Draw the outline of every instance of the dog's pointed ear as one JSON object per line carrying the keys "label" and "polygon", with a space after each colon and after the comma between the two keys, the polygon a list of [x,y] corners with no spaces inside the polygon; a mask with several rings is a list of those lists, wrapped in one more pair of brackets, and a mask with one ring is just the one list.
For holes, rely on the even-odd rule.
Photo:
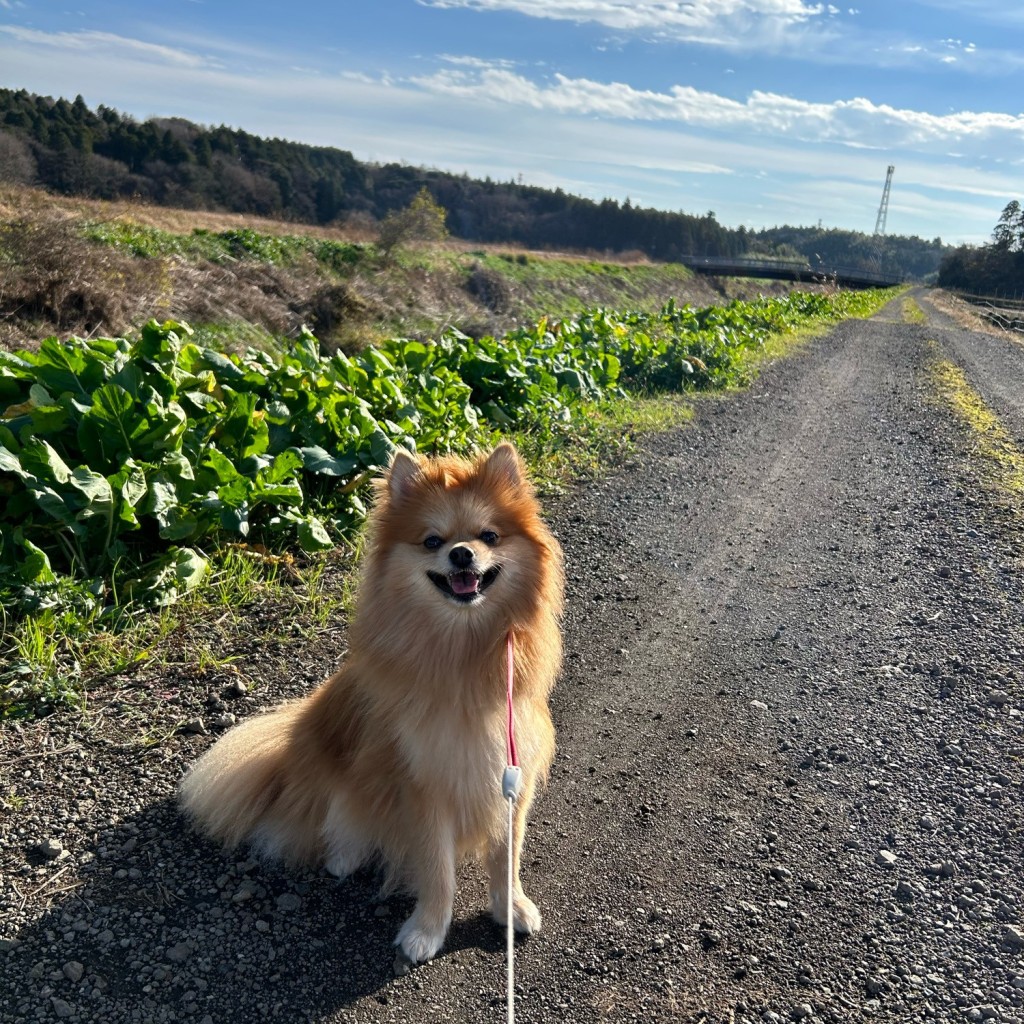
{"label": "dog's pointed ear", "polygon": [[514,446],[508,442],[502,442],[492,451],[485,464],[488,470],[493,473],[506,483],[515,488],[519,488],[523,486],[526,474],[522,460]]}
{"label": "dog's pointed ear", "polygon": [[396,499],[406,496],[411,492],[422,475],[419,464],[413,456],[403,448],[397,447],[394,452],[386,477],[388,490],[392,499]]}

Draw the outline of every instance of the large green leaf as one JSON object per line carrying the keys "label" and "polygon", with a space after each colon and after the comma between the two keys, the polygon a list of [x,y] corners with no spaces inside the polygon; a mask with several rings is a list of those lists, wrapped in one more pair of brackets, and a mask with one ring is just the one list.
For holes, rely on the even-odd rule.
{"label": "large green leaf", "polygon": [[25,553],[18,575],[24,583],[33,584],[52,584],[57,581],[57,577],[51,566],[49,558],[43,550],[26,538],[20,537],[20,543]]}
{"label": "large green leaf", "polygon": [[277,506],[284,505],[301,506],[304,499],[303,491],[300,485],[294,482],[286,483],[266,483],[262,480],[257,480],[251,489],[251,499],[254,504],[258,502],[271,504]]}
{"label": "large green leaf", "polygon": [[305,461],[302,452],[295,448],[289,448],[274,457],[269,467],[263,471],[263,479],[269,484],[274,484],[295,478],[296,474],[304,467]]}
{"label": "large green leaf", "polygon": [[186,591],[194,589],[202,581],[208,570],[208,561],[194,549],[188,548],[180,548],[174,554],[174,563],[175,577],[179,586]]}
{"label": "large green leaf", "polygon": [[357,459],[349,455],[335,456],[318,446],[309,446],[299,449],[305,469],[310,472],[329,476],[342,477],[350,476],[356,469],[359,464]]}
{"label": "large green leaf", "polygon": [[113,491],[110,483],[105,476],[84,466],[76,468],[71,474],[69,482],[83,497],[82,518],[88,518],[94,516],[108,516],[113,506]]}
{"label": "large green leaf", "polygon": [[334,543],[323,524],[316,516],[309,516],[300,523],[297,532],[298,540],[302,549],[307,552],[314,552],[327,550],[334,547]]}
{"label": "large green leaf", "polygon": [[20,472],[24,479],[32,478],[61,487],[68,483],[71,477],[71,470],[53,447],[45,440],[29,440],[23,447],[20,456]]}
{"label": "large green leaf", "polygon": [[370,457],[369,464],[374,466],[381,467],[389,465],[396,449],[396,445],[386,433],[378,427],[373,432],[370,439]]}
{"label": "large green leaf", "polygon": [[201,355],[202,361],[207,369],[212,369],[221,380],[230,381],[237,381],[245,378],[245,371],[233,360],[212,349],[207,348],[202,350]]}
{"label": "large green leaf", "polygon": [[129,460],[120,472],[109,478],[111,486],[120,498],[118,511],[119,517],[124,529],[135,529],[139,527],[138,515],[141,511],[141,504],[146,497],[148,489],[145,473],[141,467]]}
{"label": "large green leaf", "polygon": [[269,435],[264,413],[256,408],[260,399],[254,394],[233,392],[228,391],[224,394],[225,411],[217,428],[216,434],[218,445],[226,452],[230,452],[241,458],[265,452],[269,445]]}
{"label": "large green leaf", "polygon": [[176,505],[167,508],[161,513],[155,515],[159,528],[159,535],[162,539],[170,541],[178,541],[193,538],[203,533],[203,525],[200,519],[194,512],[184,509]]}
{"label": "large green leaf", "polygon": [[80,449],[93,466],[100,465],[115,467],[133,454],[133,439],[145,431],[146,421],[141,409],[131,395],[121,385],[111,382],[98,388],[93,392],[91,406],[83,415],[79,423],[77,434]]}

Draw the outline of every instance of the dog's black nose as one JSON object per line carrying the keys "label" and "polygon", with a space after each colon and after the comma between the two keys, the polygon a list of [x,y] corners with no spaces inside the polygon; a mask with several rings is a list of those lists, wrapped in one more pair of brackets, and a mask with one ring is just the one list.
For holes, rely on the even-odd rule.
{"label": "dog's black nose", "polygon": [[474,559],[474,553],[472,549],[466,546],[460,545],[452,548],[449,554],[449,558],[453,565],[460,570],[464,570],[470,567]]}

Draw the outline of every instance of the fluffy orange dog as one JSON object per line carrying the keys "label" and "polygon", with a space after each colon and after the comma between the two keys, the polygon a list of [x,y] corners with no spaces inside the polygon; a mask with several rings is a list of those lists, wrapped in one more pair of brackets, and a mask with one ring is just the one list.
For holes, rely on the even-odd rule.
{"label": "fluffy orange dog", "polygon": [[560,547],[540,518],[539,507],[516,450],[506,442],[475,461],[415,458],[400,450],[378,488],[346,664],[306,698],[240,724],[207,751],[181,783],[182,807],[206,833],[232,846],[248,839],[260,853],[291,863],[320,864],[342,877],[369,861],[383,859],[389,886],[404,886],[416,896],[416,907],[394,940],[411,962],[427,961],[441,949],[451,920],[458,860],[468,854],[483,854],[487,865],[492,916],[506,924],[507,860],[507,807],[500,790],[506,750],[505,658],[507,633],[515,636],[515,735],[523,774],[514,825],[514,927],[529,934],[541,928],[541,914],[520,886],[519,863],[526,817],[538,783],[544,782],[554,751],[554,732],[547,701],[561,661],[562,568]]}

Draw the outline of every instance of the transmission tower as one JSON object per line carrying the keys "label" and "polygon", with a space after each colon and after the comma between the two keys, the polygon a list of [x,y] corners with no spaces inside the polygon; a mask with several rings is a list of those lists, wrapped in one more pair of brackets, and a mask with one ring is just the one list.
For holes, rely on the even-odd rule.
{"label": "transmission tower", "polygon": [[887,173],[882,196],[876,220],[874,232],[874,236],[884,236],[886,231],[886,225],[891,185],[894,169],[894,165],[889,165],[887,169]]}

